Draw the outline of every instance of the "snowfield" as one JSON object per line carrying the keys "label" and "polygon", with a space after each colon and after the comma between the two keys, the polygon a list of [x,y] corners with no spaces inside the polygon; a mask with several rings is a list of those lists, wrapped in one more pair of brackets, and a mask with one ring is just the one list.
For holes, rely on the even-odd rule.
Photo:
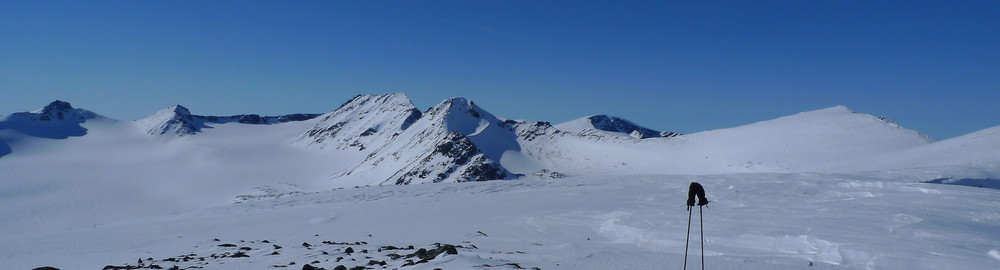
{"label": "snowfield", "polygon": [[[370,260],[385,261],[390,269],[403,266],[405,259],[391,260],[388,253],[407,254],[414,250],[377,250],[386,246],[434,249],[434,243],[457,245],[457,254],[442,254],[428,262],[399,269],[512,269],[537,267],[541,269],[678,269],[682,265],[686,225],[685,196],[688,183],[694,179],[705,185],[711,202],[704,212],[706,269],[994,269],[1000,262],[996,255],[1000,247],[1000,207],[996,190],[962,186],[905,182],[853,176],[808,174],[737,174],[707,176],[666,176],[599,177],[431,184],[354,188],[265,198],[185,213],[106,224],[88,224],[74,229],[0,236],[0,260],[7,269],[28,269],[49,264],[67,269],[100,269],[107,265],[135,264],[139,257],[166,268],[200,266],[204,269],[271,269],[281,265],[298,268],[305,264],[331,269],[338,265],[366,265]],[[217,246],[228,243],[250,248],[249,257],[211,259],[211,255],[238,250]],[[190,254],[209,260],[183,262],[163,261]],[[698,250],[694,241],[688,267],[698,267]],[[363,242],[358,245],[328,245],[322,242]],[[696,212],[692,240],[698,240]],[[343,252],[349,246],[357,252],[350,255]]]}
{"label": "snowfield", "polygon": [[[424,112],[417,111],[404,94],[359,96],[327,114],[201,116],[175,105],[137,121],[113,120],[59,101],[39,110],[0,116],[0,269],[31,269],[48,265],[62,269],[288,269],[486,269],[682,269],[688,213],[684,204],[690,182],[703,183],[711,203],[703,210],[705,269],[998,269],[1000,261],[1000,130],[997,126],[939,142],[887,120],[837,106],[736,127],[684,135],[647,129],[620,118],[592,116],[561,124],[501,118],[463,98],[450,98]],[[694,211],[688,269],[701,269],[699,215]]]}

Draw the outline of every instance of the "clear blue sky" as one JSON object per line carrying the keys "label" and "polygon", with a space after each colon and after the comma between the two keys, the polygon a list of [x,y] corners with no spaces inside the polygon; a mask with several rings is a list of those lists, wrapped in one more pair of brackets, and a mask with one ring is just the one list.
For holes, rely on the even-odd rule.
{"label": "clear blue sky", "polygon": [[469,1],[0,1],[0,114],[36,109],[57,98],[120,120],[136,120],[175,103],[203,115],[315,113],[329,112],[356,94],[406,92],[418,107],[427,108],[447,98],[461,95],[501,117],[558,123],[593,114],[617,115],[650,128],[689,133],[750,123],[841,104],[860,112],[893,118],[903,125],[942,140],[1000,124],[1000,1]]}

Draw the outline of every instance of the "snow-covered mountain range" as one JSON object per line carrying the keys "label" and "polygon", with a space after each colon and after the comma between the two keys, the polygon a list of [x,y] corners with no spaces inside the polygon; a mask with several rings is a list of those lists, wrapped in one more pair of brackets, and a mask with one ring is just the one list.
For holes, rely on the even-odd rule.
{"label": "snow-covered mountain range", "polygon": [[[736,127],[688,134],[653,130],[617,117],[596,114],[560,124],[502,118],[464,98],[449,98],[425,111],[418,110],[405,94],[359,95],[326,114],[203,116],[177,104],[135,121],[114,120],[58,100],[36,111],[0,116],[0,213],[0,266],[34,267],[50,261],[86,270],[98,265],[134,263],[138,255],[162,265],[181,265],[179,269],[288,268],[312,261],[331,269],[335,264],[363,265],[370,259],[389,269],[531,269],[658,269],[675,262],[683,243],[684,208],[663,209],[693,179],[706,184],[717,213],[707,212],[707,255],[726,269],[796,269],[815,262],[818,269],[940,269],[954,264],[974,269],[1000,261],[1000,236],[988,234],[999,222],[994,190],[928,184],[945,183],[996,188],[1000,174],[1000,126],[939,142],[887,119],[856,112],[839,105]],[[441,251],[432,241],[456,244],[458,256],[445,254],[421,264],[399,258],[417,250],[389,249],[387,245],[413,245]],[[320,234],[349,238],[317,244]],[[346,246],[369,250],[363,256],[345,253]],[[182,261],[196,252],[206,261]],[[64,253],[63,260],[50,258],[46,252]],[[242,261],[231,256],[238,252],[251,257]],[[940,242],[950,248],[928,249]]]}
{"label": "snow-covered mountain range", "polygon": [[[68,102],[56,101],[37,111],[13,114],[0,120],[0,155],[14,157],[33,148],[18,149],[20,140],[44,144],[43,139],[57,140],[87,136],[90,129],[139,130],[144,136],[159,138],[146,144],[121,146],[144,148],[165,144],[176,144],[181,137],[193,144],[213,144],[213,140],[234,140],[207,134],[247,125],[267,125],[255,133],[239,134],[240,137],[263,137],[271,133],[295,133],[289,145],[339,159],[358,160],[353,163],[330,164],[325,178],[334,186],[357,186],[435,182],[455,182],[521,178],[535,175],[650,174],[696,174],[770,172],[822,172],[895,170],[958,165],[990,166],[1000,161],[999,143],[994,128],[939,142],[887,119],[854,112],[842,105],[737,127],[683,135],[673,132],[652,130],[621,118],[603,115],[594,115],[555,125],[545,122],[506,119],[492,114],[472,101],[461,98],[450,98],[424,112],[417,109],[404,93],[381,95],[359,95],[327,114],[294,114],[279,116],[238,115],[234,116],[200,116],[179,105],[171,106],[142,119],[129,122],[109,119],[90,111],[73,108]],[[116,132],[99,136],[137,137],[133,132]],[[85,144],[84,140],[71,140],[51,144]],[[267,153],[253,153],[263,158],[283,159]],[[255,148],[262,144],[251,144],[232,148]],[[72,149],[51,149],[53,155]],[[283,125],[290,121],[304,124]]]}

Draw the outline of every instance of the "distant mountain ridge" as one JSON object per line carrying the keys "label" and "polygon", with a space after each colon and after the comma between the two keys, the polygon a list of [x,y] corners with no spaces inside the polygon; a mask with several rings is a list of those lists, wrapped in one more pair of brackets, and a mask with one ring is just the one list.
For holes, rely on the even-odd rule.
{"label": "distant mountain ridge", "polygon": [[657,131],[644,127],[622,118],[605,115],[593,115],[557,125],[556,127],[562,130],[577,132],[587,132],[591,130],[598,130],[624,134],[639,139],[650,138],[673,137],[681,135],[680,133],[667,131]]}
{"label": "distant mountain ridge", "polygon": [[[109,119],[87,110],[74,108],[67,102],[57,101],[33,112],[16,113],[0,118],[0,158],[18,154],[21,138],[64,139],[88,135],[90,129],[105,130],[109,127],[122,127],[113,132],[103,132],[100,136],[129,131],[164,139],[157,142],[134,141],[138,143],[168,143],[179,137],[205,151],[199,158],[211,163],[218,159],[279,160],[293,158],[248,149],[260,147],[301,149],[334,160],[321,170],[337,186],[397,185],[425,183],[479,181],[524,178],[554,178],[576,175],[687,174],[782,172],[830,172],[895,168],[1000,162],[1000,152],[969,149],[969,142],[980,148],[1000,147],[1000,136],[989,130],[956,139],[939,142],[888,119],[854,112],[841,105],[736,127],[683,135],[674,132],[653,130],[621,118],[605,115],[593,115],[554,125],[547,122],[504,119],[462,97],[449,98],[423,112],[417,109],[405,94],[358,95],[326,114],[201,116],[180,105],[171,106],[139,120],[127,122]],[[243,146],[215,146],[219,140],[256,142]],[[955,151],[975,152],[973,161],[968,161]],[[939,161],[937,157],[948,157],[955,161]],[[73,139],[65,144],[83,143]],[[259,136],[267,136],[267,140],[253,139]]]}
{"label": "distant mountain ridge", "polygon": [[143,129],[148,134],[152,135],[175,134],[180,136],[187,135],[193,135],[208,127],[205,123],[220,124],[235,122],[246,124],[274,124],[292,121],[302,121],[311,119],[320,115],[318,114],[293,114],[277,116],[260,116],[256,114],[249,114],[229,116],[204,116],[191,114],[190,110],[183,106],[179,105],[173,105],[144,118],[136,121]]}

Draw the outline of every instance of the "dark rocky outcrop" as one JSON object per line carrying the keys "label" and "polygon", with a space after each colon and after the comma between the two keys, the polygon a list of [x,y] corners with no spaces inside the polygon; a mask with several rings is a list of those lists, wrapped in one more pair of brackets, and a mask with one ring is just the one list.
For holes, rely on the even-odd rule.
{"label": "dark rocky outcrop", "polygon": [[451,178],[456,182],[481,181],[507,179],[511,174],[498,163],[486,157],[466,136],[456,132],[452,132],[440,140],[430,153],[426,153],[415,166],[404,169],[396,173],[395,184],[400,185],[409,184],[418,179],[429,179],[433,182],[441,182]]}

